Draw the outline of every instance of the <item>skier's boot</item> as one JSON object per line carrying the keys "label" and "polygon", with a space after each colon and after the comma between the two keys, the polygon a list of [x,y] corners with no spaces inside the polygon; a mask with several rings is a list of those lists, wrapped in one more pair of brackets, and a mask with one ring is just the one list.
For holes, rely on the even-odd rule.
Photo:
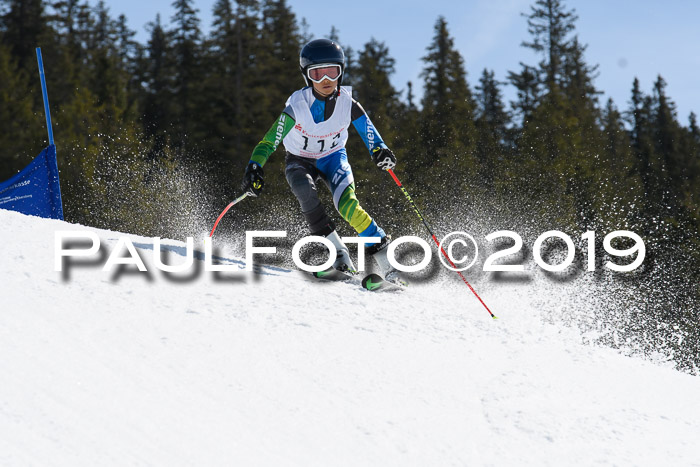
{"label": "skier's boot", "polygon": [[391,240],[391,236],[387,235],[378,243],[369,245],[366,249],[366,253],[375,259],[381,271],[383,278],[387,281],[397,285],[406,286],[408,283],[399,277],[399,271],[391,265],[387,257],[388,246]]}
{"label": "skier's boot", "polygon": [[352,274],[356,274],[357,272],[351,259],[348,249],[335,230],[325,237],[335,245],[337,253],[336,261],[333,263],[333,268],[342,272]]}

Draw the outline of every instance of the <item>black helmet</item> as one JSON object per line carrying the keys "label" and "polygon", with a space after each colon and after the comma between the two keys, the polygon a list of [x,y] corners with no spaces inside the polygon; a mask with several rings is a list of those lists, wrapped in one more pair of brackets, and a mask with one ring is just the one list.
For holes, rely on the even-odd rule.
{"label": "black helmet", "polygon": [[341,47],[334,41],[327,39],[317,39],[311,41],[304,46],[300,53],[300,69],[308,87],[311,85],[307,75],[307,71],[308,67],[319,64],[337,64],[341,66],[341,75],[338,81],[338,86],[340,86],[345,67],[345,56]]}

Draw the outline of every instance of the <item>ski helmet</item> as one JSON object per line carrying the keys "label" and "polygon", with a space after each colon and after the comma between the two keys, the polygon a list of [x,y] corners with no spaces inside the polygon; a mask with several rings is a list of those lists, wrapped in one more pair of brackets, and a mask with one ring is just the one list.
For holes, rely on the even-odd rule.
{"label": "ski helmet", "polygon": [[341,68],[341,74],[338,80],[338,87],[340,87],[345,67],[345,56],[341,47],[334,41],[327,39],[317,39],[309,42],[301,49],[300,56],[300,69],[307,86],[312,86],[307,74],[308,68],[314,65],[327,64],[338,64]]}

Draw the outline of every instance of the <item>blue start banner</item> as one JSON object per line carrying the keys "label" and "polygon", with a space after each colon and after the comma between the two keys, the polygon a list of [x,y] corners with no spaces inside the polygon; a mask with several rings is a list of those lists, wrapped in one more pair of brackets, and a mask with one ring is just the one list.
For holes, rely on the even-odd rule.
{"label": "blue start banner", "polygon": [[51,144],[46,148],[26,167],[20,172],[5,182],[0,182],[0,209],[6,209],[20,212],[25,214],[48,218],[63,220],[63,213],[55,146]]}

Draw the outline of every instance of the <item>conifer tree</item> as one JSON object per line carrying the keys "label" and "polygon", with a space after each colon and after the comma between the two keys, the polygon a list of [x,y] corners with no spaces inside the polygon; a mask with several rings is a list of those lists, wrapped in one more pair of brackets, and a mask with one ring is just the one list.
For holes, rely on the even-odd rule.
{"label": "conifer tree", "polygon": [[480,164],[480,175],[488,188],[493,188],[494,180],[501,177],[509,162],[508,153],[510,133],[507,127],[509,116],[505,109],[498,83],[495,78],[494,72],[484,69],[476,90],[476,127],[477,135],[476,154]]}
{"label": "conifer tree", "polygon": [[172,32],[174,65],[173,72],[173,97],[172,108],[174,125],[172,129],[172,140],[178,150],[180,157],[186,159],[193,157],[197,141],[201,140],[204,134],[198,124],[203,104],[198,98],[199,94],[199,87],[202,79],[201,58],[201,44],[202,38],[199,26],[200,21],[197,16],[198,10],[193,7],[193,0],[175,0],[172,5],[175,10],[171,20],[174,28]]}
{"label": "conifer tree", "polygon": [[90,48],[90,59],[86,78],[90,82],[89,87],[95,94],[100,111],[103,116],[101,121],[105,134],[115,135],[125,126],[126,114],[129,110],[127,93],[129,83],[128,70],[124,68],[118,47],[118,23],[109,17],[109,12],[103,1],[99,1],[95,9],[95,21],[92,35],[94,43]]}
{"label": "conifer tree", "polygon": [[[685,162],[686,166],[685,168],[688,178],[688,189],[685,195],[685,204],[688,208],[691,214],[695,219],[697,230],[700,231],[700,128],[698,127],[696,114],[692,111],[689,116],[689,124],[687,131],[685,150],[687,157]],[[700,246],[700,237],[698,240],[698,246]],[[697,256],[700,258],[700,251]]]}
{"label": "conifer tree", "polygon": [[[375,123],[387,126],[397,111],[395,107],[399,94],[394,88],[390,81],[390,77],[394,72],[395,61],[389,54],[389,50],[384,43],[372,38],[358,54],[358,64],[355,71],[355,83],[352,89],[361,102],[371,103],[371,107],[366,110]],[[383,123],[388,120],[387,124]]]}
{"label": "conifer tree", "polygon": [[41,0],[5,0],[5,12],[0,18],[0,31],[2,31],[3,42],[8,46],[13,57],[17,62],[19,69],[30,72],[35,64],[34,48],[41,43],[47,32],[47,20],[44,9],[46,4]]}
{"label": "conifer tree", "polygon": [[593,82],[597,75],[598,65],[590,66],[585,62],[584,53],[587,47],[578,41],[578,37],[574,37],[564,56],[561,86],[564,95],[572,107],[572,111],[577,117],[582,128],[588,137],[595,137],[589,133],[597,126],[601,114],[598,107],[598,96],[602,93],[595,88]]}
{"label": "conifer tree", "polygon": [[[264,0],[262,8],[262,21],[259,34],[261,47],[256,65],[256,72],[265,77],[265,97],[276,106],[282,107],[288,96],[295,90],[299,88],[301,77],[299,73],[299,51],[302,44],[295,16],[286,0]],[[272,121],[279,112],[275,111],[268,115],[267,121]]]}
{"label": "conifer tree", "polygon": [[674,214],[678,215],[679,204],[683,197],[683,192],[689,189],[686,172],[687,156],[681,152],[682,128],[677,121],[675,105],[665,94],[666,81],[659,75],[654,83],[653,100],[655,109],[654,124],[654,131],[655,151],[659,157],[661,170],[656,176],[663,187],[663,205],[673,208]]}
{"label": "conifer tree", "polygon": [[84,86],[81,65],[85,60],[81,37],[78,32],[79,24],[79,0],[65,0],[65,1],[53,3],[53,13],[48,20],[49,29],[55,32],[55,40],[42,46],[42,50],[45,57],[45,68],[50,69],[58,69],[62,71],[57,74],[51,74],[51,99],[58,108],[63,103],[68,102],[74,96],[76,87]]}
{"label": "conifer tree", "polygon": [[143,61],[144,47],[133,39],[136,33],[128,27],[126,16],[122,14],[117,18],[116,28],[117,40],[116,47],[120,62],[120,68],[126,73],[127,87],[127,107],[131,113],[130,118],[136,122],[138,115],[137,102],[140,83],[138,80],[140,67]]}
{"label": "conifer tree", "polygon": [[[352,85],[353,97],[362,105],[378,131],[388,146],[396,150],[394,143],[397,139],[396,124],[396,118],[400,112],[398,105],[398,93],[390,82],[390,77],[394,72],[394,66],[395,60],[390,56],[389,51],[385,44],[371,38],[358,53],[358,58],[352,71],[353,75]],[[350,136],[347,145],[355,173],[364,172],[363,180],[371,180],[366,185],[370,190],[374,190],[385,179],[386,175],[378,171],[372,163],[365,145],[359,136]],[[344,87],[349,84],[343,79]],[[396,156],[403,157],[400,151]],[[354,128],[350,133],[355,133]]]}
{"label": "conifer tree", "polygon": [[653,218],[659,211],[658,201],[663,198],[663,191],[656,174],[664,173],[655,151],[653,124],[653,105],[651,97],[645,95],[641,90],[639,80],[635,78],[633,84],[630,106],[628,113],[628,118],[632,127],[631,132],[631,138],[633,151],[636,162],[635,166],[641,178],[644,198],[644,212],[648,218]]}
{"label": "conifer tree", "polygon": [[310,26],[308,22],[305,17],[302,17],[300,24],[300,35],[301,43],[306,44],[314,38],[310,32]]}
{"label": "conifer tree", "polygon": [[604,151],[601,155],[598,171],[607,189],[603,190],[603,196],[607,199],[608,205],[603,210],[607,211],[610,228],[618,228],[621,220],[625,220],[630,228],[638,217],[639,211],[639,202],[642,198],[641,181],[635,166],[630,137],[621,114],[613,103],[612,99],[608,99],[602,114],[603,131],[605,140]]}
{"label": "conifer tree", "polygon": [[343,79],[343,85],[348,86],[354,86],[356,81],[356,69],[358,62],[355,56],[355,50],[349,45],[343,43],[340,38],[340,31],[333,25],[327,38],[336,42],[341,46],[345,55],[346,62]]}
{"label": "conifer tree", "polygon": [[[257,143],[284,109],[288,97],[303,85],[303,79],[299,71],[299,52],[302,44],[295,15],[286,0],[264,0],[262,4],[261,17],[255,63],[252,70],[254,81],[250,89],[254,104],[246,110],[256,143]],[[270,181],[266,188],[269,195],[277,196],[287,191],[282,168],[284,158],[277,156],[266,167],[266,181]],[[252,151],[254,142],[247,150]]]}
{"label": "conifer tree", "polygon": [[146,50],[146,55],[143,63],[141,81],[144,85],[142,89],[142,118],[145,135],[153,141],[153,154],[160,153],[166,146],[174,117],[172,106],[174,93],[173,89],[174,63],[172,50],[173,46],[171,34],[164,30],[159,15],[157,15],[155,21],[148,24],[150,35]]}
{"label": "conifer tree", "polygon": [[454,40],[449,34],[445,17],[439,17],[434,28],[435,32],[432,42],[427,49],[428,53],[422,60],[426,64],[421,74],[424,79],[423,111],[422,116],[424,145],[428,154],[423,164],[429,167],[439,163],[452,174],[452,180],[465,176],[473,172],[475,166],[473,152],[475,145],[474,112],[474,104],[472,95],[466,80],[466,72],[463,58],[454,45]]}
{"label": "conifer tree", "polygon": [[237,51],[235,34],[236,28],[236,14],[232,0],[219,0],[214,4],[212,12],[213,16],[212,30],[208,38],[204,41],[202,63],[203,67],[207,72],[201,86],[200,92],[204,94],[208,109],[202,116],[206,121],[205,125],[209,130],[207,137],[202,143],[212,152],[214,158],[223,160],[225,154],[231,159],[235,141],[232,129],[235,125],[237,102],[235,72],[237,64],[236,55]]}
{"label": "conifer tree", "polygon": [[584,47],[574,35],[576,16],[574,10],[566,10],[561,0],[537,0],[527,16],[531,40],[522,42],[523,46],[532,49],[542,57],[536,68],[523,65],[523,72],[510,74],[511,81],[518,87],[520,100],[516,106],[523,117],[523,129],[518,141],[518,151],[523,161],[527,191],[538,196],[557,196],[562,207],[558,213],[558,223],[592,227],[596,219],[594,199],[603,182],[595,176],[595,158],[603,149],[603,138],[598,125],[600,118],[597,101],[597,93],[592,83],[596,67],[588,67],[583,58]]}
{"label": "conifer tree", "polygon": [[697,115],[693,111],[689,115],[688,137],[687,140],[688,167],[691,190],[690,191],[691,195],[694,201],[690,203],[695,205],[698,219],[700,222],[700,128],[697,123]]}
{"label": "conifer tree", "polygon": [[511,71],[508,74],[508,81],[516,88],[517,94],[517,100],[510,103],[515,115],[520,117],[520,126],[524,128],[532,116],[541,97],[542,91],[541,92],[539,77],[537,71],[534,67],[521,63],[522,70],[518,73]]}
{"label": "conifer tree", "polygon": [[689,117],[689,126],[688,128],[690,132],[691,139],[695,144],[700,144],[700,128],[698,127],[696,114],[694,112],[690,112]]}
{"label": "conifer tree", "polygon": [[33,101],[29,92],[30,86],[27,74],[19,68],[18,60],[14,59],[8,47],[4,43],[4,39],[0,44],[0,99],[0,124],[3,129],[0,135],[0,181],[12,176],[38,154],[42,147],[46,145],[46,133],[42,125],[41,115],[35,115]]}
{"label": "conifer tree", "polygon": [[396,136],[387,143],[397,155],[401,162],[402,166],[401,171],[405,173],[404,178],[408,183],[412,183],[417,180],[424,181],[425,179],[419,171],[413,169],[419,166],[418,161],[423,160],[427,157],[422,145],[421,126],[421,111],[416,107],[412,81],[408,81],[406,85],[406,102],[397,101],[396,105],[398,112],[394,121]]}
{"label": "conifer tree", "polygon": [[203,90],[209,111],[203,117],[209,132],[206,145],[213,153],[215,158],[226,164],[236,163],[241,164],[250,157],[251,148],[260,138],[259,129],[253,127],[247,116],[247,111],[256,105],[249,91],[254,83],[255,76],[253,72],[254,62],[249,59],[257,54],[258,25],[256,16],[260,10],[257,0],[240,0],[234,4],[229,0],[218,0],[214,7],[213,14],[214,18],[212,32],[207,43],[206,67],[209,71]]}
{"label": "conifer tree", "polygon": [[539,65],[539,71],[544,74],[542,81],[550,93],[555,91],[556,86],[560,86],[563,79],[563,68],[564,58],[570,50],[572,40],[569,36],[575,29],[574,23],[578,18],[573,10],[566,11],[561,0],[537,0],[528,16],[528,31],[532,37],[530,42],[524,41],[521,45],[543,55],[543,58]]}

